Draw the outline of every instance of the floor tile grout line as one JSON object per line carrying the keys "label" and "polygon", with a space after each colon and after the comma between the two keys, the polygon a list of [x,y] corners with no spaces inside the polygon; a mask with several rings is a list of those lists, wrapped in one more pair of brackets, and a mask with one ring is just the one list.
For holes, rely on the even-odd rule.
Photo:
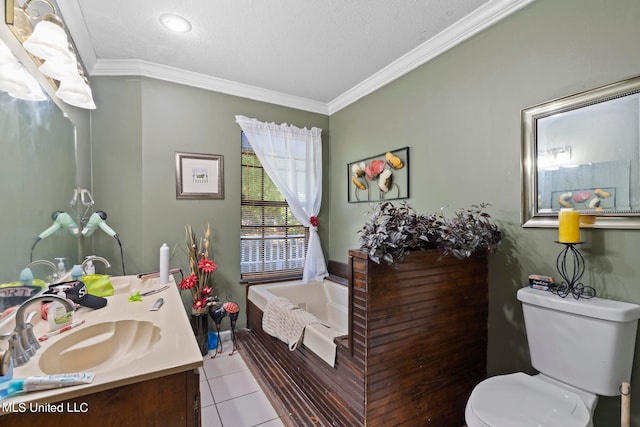
{"label": "floor tile grout line", "polygon": [[[240,395],[232,398],[226,399],[220,402],[216,402],[211,382],[225,376],[239,373],[249,369],[243,358],[238,354],[242,363],[242,369],[236,370],[238,371],[227,372],[221,375],[218,375],[211,378],[207,377],[203,364],[202,370],[203,378],[201,381],[206,381],[213,400],[212,404],[205,406],[208,408],[214,405],[219,420],[222,426],[224,427],[218,406],[219,404],[224,403],[247,396],[259,393],[265,394],[263,389],[260,386],[258,390]],[[253,427],[258,427],[282,418],[279,416],[266,420],[252,426]],[[272,407],[271,403],[267,403],[268,406]],[[208,360],[205,356],[204,361]],[[253,373],[251,373],[252,377]]]}
{"label": "floor tile grout line", "polygon": [[[254,374],[251,374],[251,378],[255,381],[258,387],[258,389],[253,391],[248,392],[241,395],[232,397],[221,401],[222,402],[217,402],[215,403],[219,403],[234,399],[234,398],[243,396],[254,393],[254,392],[259,391],[263,392],[263,391],[259,384],[253,375]],[[211,393],[215,401],[214,385],[208,380],[207,380]],[[245,371],[238,371],[236,372],[221,376],[215,378],[218,379],[218,380],[228,375],[235,375],[243,372]]]}
{"label": "floor tile grout line", "polygon": [[263,393],[264,395],[264,391],[262,389],[258,389],[260,390],[257,390],[249,392],[223,400],[219,402],[216,402],[214,397],[214,404],[218,405],[219,404],[228,402],[239,398],[244,397],[258,393]]}
{"label": "floor tile grout line", "polygon": [[249,369],[247,368],[248,369],[243,369],[225,373],[225,374],[215,376],[215,377],[210,378],[206,378],[203,380],[202,381],[206,380],[208,381],[218,379],[225,376],[233,374],[235,374],[246,371]]}
{"label": "floor tile grout line", "polygon": [[249,370],[247,365],[246,364],[243,359],[241,359],[242,365],[242,367],[240,367],[236,370],[235,370],[218,375],[216,375],[210,378],[207,375],[207,373],[204,367],[204,365],[202,369],[204,378],[207,380],[209,380],[222,377],[226,375],[233,374],[239,372],[246,371],[244,370]]}
{"label": "floor tile grout line", "polygon": [[[208,407],[214,405],[216,405],[215,399],[213,393],[213,391],[211,385],[208,380],[206,380],[207,384],[207,386],[209,389],[210,394],[211,396],[212,404],[203,407]],[[217,411],[217,408],[216,409]]]}
{"label": "floor tile grout line", "polygon": [[257,427],[262,426],[268,423],[272,422],[281,418],[282,417],[278,417],[280,416],[274,418],[267,420],[266,420],[258,424],[253,425],[252,427]]}

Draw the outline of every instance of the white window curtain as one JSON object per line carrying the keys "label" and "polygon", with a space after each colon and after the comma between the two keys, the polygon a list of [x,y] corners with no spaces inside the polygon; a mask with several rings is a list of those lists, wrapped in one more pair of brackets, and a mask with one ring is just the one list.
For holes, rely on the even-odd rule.
{"label": "white window curtain", "polygon": [[256,119],[236,115],[236,121],[242,129],[266,172],[285,198],[293,214],[298,221],[310,230],[308,246],[303,273],[303,281],[320,280],[328,275],[326,264],[317,230],[318,225],[317,216],[320,210],[322,194],[322,160],[321,129],[315,127],[309,130],[307,128],[301,129],[291,125],[260,122]]}

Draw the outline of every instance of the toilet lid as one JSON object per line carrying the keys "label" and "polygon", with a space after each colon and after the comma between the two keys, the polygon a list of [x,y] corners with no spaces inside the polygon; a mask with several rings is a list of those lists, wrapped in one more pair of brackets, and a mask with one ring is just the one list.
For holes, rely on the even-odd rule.
{"label": "toilet lid", "polygon": [[469,401],[476,416],[489,426],[502,427],[528,427],[532,426],[547,427],[584,427],[588,425],[590,420],[590,414],[581,398],[577,394],[523,373],[516,373],[489,378],[477,385],[472,394]]}

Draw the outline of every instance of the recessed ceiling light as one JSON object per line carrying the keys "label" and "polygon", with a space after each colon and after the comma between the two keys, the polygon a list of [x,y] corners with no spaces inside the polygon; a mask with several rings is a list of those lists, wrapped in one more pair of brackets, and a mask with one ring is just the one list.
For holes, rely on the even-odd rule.
{"label": "recessed ceiling light", "polygon": [[161,23],[167,28],[174,32],[185,33],[190,31],[192,27],[190,22],[184,18],[178,15],[172,14],[164,14],[159,17]]}

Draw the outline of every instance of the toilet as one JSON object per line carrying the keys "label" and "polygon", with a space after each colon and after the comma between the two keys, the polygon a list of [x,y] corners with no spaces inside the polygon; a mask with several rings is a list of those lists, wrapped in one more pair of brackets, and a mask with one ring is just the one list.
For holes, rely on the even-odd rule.
{"label": "toilet", "polygon": [[550,292],[527,287],[517,291],[517,298],[522,304],[532,366],[540,373],[532,376],[521,372],[488,378],[477,385],[472,392],[465,409],[465,419],[468,427],[522,427],[526,426],[563,427],[593,427],[592,417],[599,396],[619,396],[621,383],[630,381],[634,354],[637,325],[640,317],[640,305],[598,298],[586,299],[562,298]]}

